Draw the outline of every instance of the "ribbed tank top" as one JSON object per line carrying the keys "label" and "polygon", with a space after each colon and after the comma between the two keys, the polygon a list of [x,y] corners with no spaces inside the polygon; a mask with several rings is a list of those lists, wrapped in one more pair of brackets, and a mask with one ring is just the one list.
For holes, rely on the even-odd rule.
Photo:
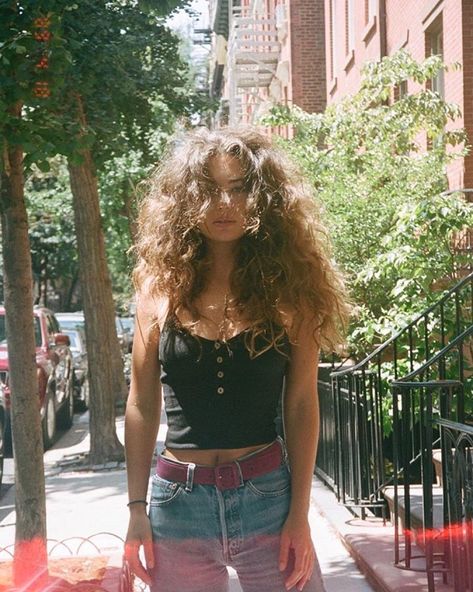
{"label": "ribbed tank top", "polygon": [[[159,358],[161,366],[161,377],[168,428],[165,446],[176,449],[218,449],[241,448],[270,442],[277,437],[275,421],[277,416],[290,349],[289,339],[285,333],[279,348],[286,356],[273,347],[252,359],[244,343],[247,330],[240,333],[225,342],[200,337],[196,338],[167,320],[161,332],[159,346]],[[265,343],[260,335],[255,342],[258,348]]]}

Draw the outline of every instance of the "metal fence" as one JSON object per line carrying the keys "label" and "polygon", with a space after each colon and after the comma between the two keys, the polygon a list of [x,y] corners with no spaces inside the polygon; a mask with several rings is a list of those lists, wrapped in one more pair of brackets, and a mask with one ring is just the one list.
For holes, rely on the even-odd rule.
{"label": "metal fence", "polygon": [[[429,592],[435,592],[435,574],[441,574],[444,583],[452,583],[456,592],[473,591],[473,426],[464,424],[464,383],[459,380],[422,381],[424,369],[409,380],[394,382],[393,387],[394,457],[394,512],[392,518],[395,529],[395,565],[409,569],[426,572]],[[434,467],[434,454],[437,448],[440,453],[441,474],[435,480]],[[414,505],[421,509],[420,518],[414,519]],[[420,567],[416,561],[421,558],[425,561]],[[465,341],[459,338],[456,345]],[[473,335],[473,329],[468,334]]]}
{"label": "metal fence", "polygon": [[[330,380],[322,375],[319,384],[321,412],[321,431],[316,471],[334,491],[341,502],[354,510],[361,507],[361,515],[365,515],[367,509],[377,512],[386,507],[383,492],[384,487],[393,482],[393,402],[390,389],[391,382],[408,376],[440,355],[440,363],[431,363],[424,379],[432,380],[450,378],[464,382],[466,366],[472,366],[471,351],[466,347],[454,348],[449,346],[473,326],[473,274],[472,272],[435,303],[358,364],[339,368],[330,374]],[[456,355],[449,357],[445,355],[447,349]],[[471,382],[466,387],[471,390]],[[462,344],[468,343],[464,338]]]}

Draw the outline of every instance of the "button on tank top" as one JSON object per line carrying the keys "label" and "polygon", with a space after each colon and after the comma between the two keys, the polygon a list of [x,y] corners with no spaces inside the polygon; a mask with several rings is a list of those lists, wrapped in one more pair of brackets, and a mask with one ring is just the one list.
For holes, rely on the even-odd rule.
{"label": "button on tank top", "polygon": [[[273,347],[251,359],[245,344],[245,336],[249,331],[244,331],[225,342],[192,336],[184,329],[177,328],[167,319],[160,336],[159,353],[164,400],[168,429],[165,445],[170,448],[181,449],[220,449],[241,448],[266,443],[275,439],[277,435],[275,422],[289,359],[290,345],[286,333],[277,349]],[[255,341],[258,349],[266,343],[260,335]]]}

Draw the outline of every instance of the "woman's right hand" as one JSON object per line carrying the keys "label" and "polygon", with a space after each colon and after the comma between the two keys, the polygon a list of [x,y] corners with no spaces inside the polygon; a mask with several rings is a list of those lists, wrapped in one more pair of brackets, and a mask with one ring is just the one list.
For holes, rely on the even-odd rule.
{"label": "woman's right hand", "polygon": [[[148,571],[154,567],[154,557],[151,524],[144,508],[131,508],[129,524],[125,544],[125,558],[129,565],[131,572],[148,585],[151,585],[152,579]],[[139,556],[139,551],[141,546],[143,546],[146,569],[143,565]]]}

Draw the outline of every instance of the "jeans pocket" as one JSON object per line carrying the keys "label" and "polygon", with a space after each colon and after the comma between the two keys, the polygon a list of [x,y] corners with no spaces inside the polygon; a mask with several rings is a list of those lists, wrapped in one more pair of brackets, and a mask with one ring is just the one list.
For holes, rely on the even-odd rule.
{"label": "jeans pocket", "polygon": [[258,496],[269,497],[281,496],[289,492],[291,487],[291,480],[289,471],[286,464],[283,464],[273,471],[247,481],[246,484],[250,490]]}
{"label": "jeans pocket", "polygon": [[169,504],[179,497],[184,488],[183,484],[163,479],[157,475],[153,475],[152,479],[152,483],[150,503],[150,508],[152,507],[161,506]]}

